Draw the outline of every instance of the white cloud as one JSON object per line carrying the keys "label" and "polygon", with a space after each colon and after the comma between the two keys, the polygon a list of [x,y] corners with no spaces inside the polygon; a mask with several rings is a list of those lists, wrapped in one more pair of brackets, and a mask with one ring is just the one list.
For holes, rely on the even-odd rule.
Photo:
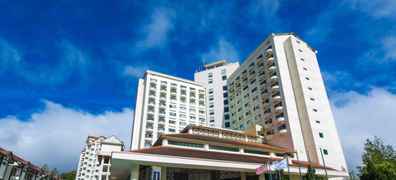
{"label": "white cloud", "polygon": [[123,74],[126,76],[136,78],[141,78],[144,74],[145,71],[149,69],[146,67],[130,66],[126,66],[125,68],[124,66],[124,70]]}
{"label": "white cloud", "polygon": [[233,45],[224,39],[222,38],[220,38],[215,46],[214,46],[206,53],[202,54],[201,59],[202,62],[205,63],[209,63],[218,60],[224,59],[232,61],[236,61],[239,60],[239,56],[238,52]]}
{"label": "white cloud", "polygon": [[87,112],[81,111],[63,106],[50,101],[45,101],[44,111],[33,113],[27,121],[23,121],[15,117],[10,116],[0,119],[0,142],[1,146],[15,152],[31,162],[38,164],[42,164],[46,163],[51,167],[56,167],[62,170],[67,170],[76,169],[80,151],[82,150],[85,140],[88,135],[106,135],[104,136],[114,135],[120,138],[129,148],[130,130],[132,123],[133,110],[126,108],[119,112],[106,111],[100,114],[92,114]]}
{"label": "white cloud", "polygon": [[13,47],[13,46],[3,39],[0,38],[0,73],[6,70],[12,70],[17,65],[20,63],[22,57],[21,56],[17,49]]}
{"label": "white cloud", "polygon": [[385,55],[384,54],[385,59],[390,60],[388,59],[396,60],[396,36],[387,36],[389,37],[385,37],[382,42],[383,44],[383,48]]}
{"label": "white cloud", "polygon": [[368,93],[367,95],[358,93],[353,91],[336,95],[332,98],[333,110],[340,135],[345,152],[344,152],[350,168],[351,169],[361,164],[361,154],[363,150],[364,143],[366,139],[376,136],[383,138],[386,143],[396,146],[396,140],[394,137],[394,132],[396,125],[396,94],[393,94],[385,90],[375,88]]}
{"label": "white cloud", "polygon": [[16,74],[20,77],[24,79],[29,82],[37,84],[50,84],[52,85],[61,83],[68,79],[73,73],[78,73],[81,75],[86,72],[87,65],[89,64],[89,57],[80,49],[68,40],[63,40],[58,43],[57,46],[59,50],[59,62],[53,65],[48,65],[42,64],[40,67],[35,64],[28,63],[24,58],[24,52],[18,49],[8,42],[0,38],[0,73],[4,72],[4,70],[8,70]]}
{"label": "white cloud", "polygon": [[252,7],[250,12],[256,14],[261,14],[269,18],[274,16],[277,12],[279,10],[280,4],[279,0],[258,0],[252,2],[251,7]]}
{"label": "white cloud", "polygon": [[144,39],[143,39],[137,43],[138,47],[147,48],[159,47],[166,43],[168,38],[169,31],[173,28],[174,24],[173,26],[172,20],[173,12],[168,9],[160,8],[154,11],[152,15],[149,23],[144,27],[143,26]]}
{"label": "white cloud", "polygon": [[396,13],[395,15],[396,9],[396,1],[394,0],[349,0],[345,1],[352,9],[364,12],[369,15],[375,18],[396,18]]}

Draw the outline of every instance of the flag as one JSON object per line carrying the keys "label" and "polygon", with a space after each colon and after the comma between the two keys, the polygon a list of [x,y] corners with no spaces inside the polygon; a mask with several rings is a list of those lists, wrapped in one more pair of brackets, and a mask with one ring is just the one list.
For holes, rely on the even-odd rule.
{"label": "flag", "polygon": [[267,164],[263,164],[265,165],[262,165],[257,168],[256,169],[256,175],[259,175],[265,173],[265,172],[269,172],[271,170],[269,165]]}
{"label": "flag", "polygon": [[288,163],[287,159],[282,159],[284,160],[278,161],[273,162],[271,166],[270,167],[271,170],[279,170],[284,169],[288,167]]}

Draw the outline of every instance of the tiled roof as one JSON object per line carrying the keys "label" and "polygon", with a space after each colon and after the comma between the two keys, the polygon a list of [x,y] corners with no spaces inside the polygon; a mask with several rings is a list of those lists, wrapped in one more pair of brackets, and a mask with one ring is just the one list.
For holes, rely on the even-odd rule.
{"label": "tiled roof", "polygon": [[211,159],[215,160],[236,161],[241,162],[260,163],[264,163],[269,161],[273,161],[278,159],[280,158],[273,158],[254,156],[250,155],[238,154],[227,153],[208,151],[202,150],[198,150],[183,148],[170,147],[162,146],[157,146],[155,147],[147,148],[134,151],[131,152],[135,152],[148,154],[152,154],[167,155],[172,156],[189,157],[194,158]]}
{"label": "tiled roof", "polygon": [[28,165],[28,167],[35,171],[39,171],[38,172],[42,171],[41,168],[33,164],[19,156],[10,151],[7,150],[0,147],[0,154],[4,156],[11,155],[12,160],[15,161],[16,161],[24,165]]}
{"label": "tiled roof", "polygon": [[234,140],[222,138],[211,136],[206,136],[194,134],[180,133],[178,134],[162,134],[155,144],[155,145],[159,145],[159,142],[163,139],[168,137],[192,139],[196,140],[209,141],[218,143],[222,143],[237,146],[243,146],[255,148],[261,148],[264,150],[269,150],[277,152],[281,152],[285,153],[290,151],[286,148],[280,147],[267,144],[265,144],[250,142]]}
{"label": "tiled roof", "polygon": [[[264,163],[272,162],[277,160],[281,160],[281,158],[256,156],[243,154],[238,154],[218,152],[208,151],[174,147],[162,146],[157,146],[153,147],[137,150],[131,152],[147,154],[153,154],[173,156],[184,157],[196,158],[207,159],[217,160],[232,161],[240,162],[255,163],[266,164]],[[302,161],[292,160],[292,164],[289,166],[300,167],[309,167],[321,169],[324,169],[325,167],[319,164]],[[325,168],[329,170],[334,170],[336,169],[329,167]]]}

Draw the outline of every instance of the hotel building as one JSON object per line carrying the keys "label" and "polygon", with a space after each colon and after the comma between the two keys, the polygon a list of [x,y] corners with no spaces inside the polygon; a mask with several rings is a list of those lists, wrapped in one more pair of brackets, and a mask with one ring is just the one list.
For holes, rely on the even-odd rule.
{"label": "hotel building", "polygon": [[206,87],[200,83],[151,71],[146,71],[143,79],[139,79],[135,109],[131,142],[131,149],[135,150],[151,146],[157,139],[161,133],[176,133],[182,130],[189,124],[201,125],[205,126],[207,125],[206,110]]}
{"label": "hotel building", "polygon": [[328,166],[347,172],[347,167],[328,99],[316,56],[316,51],[293,33],[271,34],[241,65],[228,79],[229,100],[231,117],[231,129],[245,130],[255,124],[264,126],[266,142],[273,145],[284,147],[296,152],[301,160]]}
{"label": "hotel building", "polygon": [[141,180],[151,179],[158,180],[253,180],[280,179],[281,174],[274,172],[264,172],[256,175],[256,169],[264,165],[269,165],[275,161],[279,161],[287,157],[288,168],[283,169],[284,174],[282,179],[289,177],[292,180],[298,180],[302,178],[301,176],[306,174],[309,168],[314,169],[317,176],[333,178],[346,178],[348,173],[328,167],[316,163],[298,160],[292,157],[294,155],[287,148],[266,144],[260,126],[254,127],[246,131],[239,131],[190,125],[179,133],[165,134],[161,134],[152,147],[129,151],[117,152],[112,152],[112,170],[111,179],[118,179]]}
{"label": "hotel building", "polygon": [[233,63],[229,63],[224,60],[213,62],[214,63],[204,65],[205,70],[194,73],[194,80],[203,84],[207,86],[207,111],[208,123],[209,127],[220,127],[230,128],[230,118],[228,101],[227,79],[239,66],[238,62]]}
{"label": "hotel building", "polygon": [[102,136],[98,137],[94,136],[88,136],[85,147],[81,153],[77,170],[76,175],[76,180],[84,180],[88,179],[103,180],[110,180],[111,156],[111,152],[118,152],[123,150],[123,143],[117,138],[113,136],[107,137]]}

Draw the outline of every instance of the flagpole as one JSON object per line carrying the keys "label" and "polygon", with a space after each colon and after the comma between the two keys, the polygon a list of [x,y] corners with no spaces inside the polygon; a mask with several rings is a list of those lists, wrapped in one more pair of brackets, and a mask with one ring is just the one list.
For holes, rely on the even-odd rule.
{"label": "flagpole", "polygon": [[270,164],[269,166],[268,164],[269,168],[269,174],[270,180],[272,180],[272,172]]}
{"label": "flagpole", "polygon": [[[302,179],[301,168],[300,164],[298,167],[300,179]],[[295,151],[297,160],[299,163],[299,158],[298,153],[299,152]]]}
{"label": "flagpole", "polygon": [[286,157],[287,159],[287,168],[288,178],[289,176],[288,180],[291,180],[290,170],[289,163],[289,155],[288,153]]}

